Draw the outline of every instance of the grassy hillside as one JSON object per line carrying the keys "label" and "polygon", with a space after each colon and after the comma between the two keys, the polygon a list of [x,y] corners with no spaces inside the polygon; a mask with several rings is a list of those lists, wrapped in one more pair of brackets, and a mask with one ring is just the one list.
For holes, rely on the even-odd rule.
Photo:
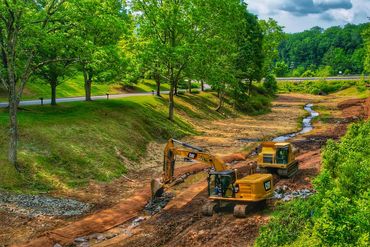
{"label": "grassy hillside", "polygon": [[227,105],[221,114],[213,110],[216,106],[217,99],[213,94],[202,93],[197,95],[182,95],[176,98],[177,106],[177,117],[174,124],[167,119],[167,97],[160,98],[151,96],[133,97],[116,100],[87,102],[66,103],[55,107],[46,106],[26,107],[19,111],[20,134],[19,161],[24,170],[23,174],[18,174],[13,167],[7,164],[6,160],[8,115],[5,109],[0,110],[0,134],[5,137],[0,139],[0,164],[2,168],[0,175],[0,188],[19,191],[37,192],[85,185],[89,180],[104,181],[109,181],[126,172],[126,162],[116,155],[117,149],[127,160],[135,162],[145,154],[147,144],[152,140],[163,141],[171,137],[179,138],[196,132],[188,119],[220,119],[234,114]]}
{"label": "grassy hillside", "polygon": [[[60,84],[57,88],[57,98],[67,97],[84,96],[85,92],[84,89],[83,76],[77,76],[74,78],[66,79],[66,81]],[[24,100],[31,99],[38,99],[41,97],[46,98],[50,98],[50,86],[46,84],[39,81],[32,81],[26,85],[23,97]],[[111,94],[115,94],[124,93],[125,91],[123,87],[124,86],[119,83],[104,84],[98,83],[92,83],[92,95],[104,95],[107,93]],[[130,91],[135,92],[151,92],[152,90],[156,90],[156,85],[154,81],[150,80],[142,80],[141,82],[131,88]],[[7,101],[7,94],[5,90],[0,87],[0,101]],[[169,85],[164,83],[161,87],[161,90],[169,90]]]}
{"label": "grassy hillside", "polygon": [[285,82],[283,81],[278,83],[278,89],[279,93],[285,93],[294,92],[314,94],[318,95],[319,94],[328,94],[346,90],[350,88],[349,93],[354,93],[353,90],[355,90],[357,95],[361,96],[365,98],[370,94],[370,90],[365,85],[369,82],[364,80],[356,81],[327,81],[323,80],[321,81],[312,81],[296,82],[298,83],[292,82]]}

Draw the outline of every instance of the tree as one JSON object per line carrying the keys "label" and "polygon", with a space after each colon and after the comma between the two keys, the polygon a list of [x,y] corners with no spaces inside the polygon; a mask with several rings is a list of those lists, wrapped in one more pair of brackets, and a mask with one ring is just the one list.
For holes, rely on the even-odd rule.
{"label": "tree", "polygon": [[[236,98],[239,98],[246,90],[248,87],[248,93],[250,97],[251,93],[253,80],[260,81],[263,76],[263,65],[264,61],[263,46],[263,35],[262,30],[259,24],[256,16],[248,12],[245,7],[244,14],[244,25],[241,31],[240,36],[238,40],[239,52],[237,62],[237,68],[238,72],[237,77],[239,81],[239,85],[235,88]],[[248,81],[248,86],[246,87],[243,82]]]}
{"label": "tree", "polygon": [[370,24],[367,24],[367,25],[363,33],[362,34],[364,39],[365,47],[365,56],[364,67],[367,72],[370,72]]}
{"label": "tree", "polygon": [[277,77],[285,77],[289,72],[289,68],[287,64],[283,61],[280,61],[275,64],[274,73]]}
{"label": "tree", "polygon": [[199,41],[193,49],[192,61],[186,72],[189,76],[203,83],[207,82],[213,89],[217,91],[219,102],[216,110],[219,111],[223,105],[225,95],[237,84],[237,60],[239,52],[239,46],[238,44],[240,36],[243,31],[246,24],[245,14],[246,6],[237,0],[216,0],[212,1],[204,1],[197,17],[202,19],[199,29],[204,30],[199,37]]}
{"label": "tree", "polygon": [[79,70],[83,73],[84,79],[86,101],[91,101],[91,86],[94,80],[99,79],[109,80],[114,78],[119,75],[122,64],[118,47],[118,43],[125,31],[125,24],[127,17],[124,1],[114,0],[99,1],[97,0],[70,0],[68,8],[70,19],[74,27],[70,32],[75,40],[75,46],[72,48],[76,51],[74,56],[78,58]]}
{"label": "tree", "polygon": [[259,23],[263,33],[263,52],[264,56],[263,71],[263,75],[266,76],[272,73],[272,71],[274,68],[274,64],[279,57],[279,51],[278,49],[280,44],[284,38],[283,27],[279,25],[274,19],[270,18],[267,20],[260,20]]}
{"label": "tree", "polygon": [[[283,61],[289,65],[293,63],[295,67],[302,66],[304,70],[311,69],[309,66],[315,66],[316,69],[326,65],[334,66],[328,62],[328,61],[323,59],[328,51],[332,51],[336,49],[341,49],[348,62],[341,69],[343,72],[347,70],[351,73],[362,73],[364,68],[360,65],[363,58],[361,54],[364,44],[364,39],[361,35],[366,28],[367,24],[360,24],[358,25],[348,24],[343,27],[336,26],[328,28],[326,30],[319,27],[315,27],[309,30],[303,32],[291,34],[286,34],[286,39],[282,41],[279,47],[279,61]],[[334,70],[338,70],[334,67],[333,68]]]}
{"label": "tree", "polygon": [[344,73],[343,72],[348,68],[349,68],[350,60],[349,62],[350,59],[345,53],[343,49],[339,48],[332,48],[334,49],[330,49],[327,53],[326,52],[323,58],[323,63],[326,65],[331,66],[336,74],[340,72]]}
{"label": "tree", "polygon": [[170,84],[169,103],[169,119],[173,122],[174,116],[174,97],[175,89],[183,76],[184,69],[188,66],[190,58],[192,54],[192,46],[197,42],[197,25],[196,20],[192,18],[195,9],[190,0],[170,0],[166,1],[148,0],[133,0],[133,11],[138,14],[134,16],[137,24],[137,33],[141,42],[147,46],[151,47],[150,52],[155,55],[156,60],[160,67],[165,69],[157,70],[161,78],[163,78]]}
{"label": "tree", "polygon": [[50,31],[48,37],[42,40],[39,49],[39,55],[45,59],[53,60],[62,59],[64,60],[48,64],[39,68],[35,71],[35,75],[50,85],[51,91],[51,105],[56,106],[56,92],[57,86],[63,82],[62,79],[67,76],[72,74],[72,69],[71,71],[70,66],[76,59],[72,57],[74,53],[68,48],[72,47],[73,39],[68,39],[68,25],[64,26],[61,26],[57,29]]}
{"label": "tree", "polygon": [[61,0],[32,1],[18,0],[9,1],[5,0],[0,3],[0,58],[1,62],[0,69],[0,80],[8,92],[10,126],[9,151],[8,156],[9,162],[17,168],[18,123],[17,118],[17,109],[25,86],[30,77],[37,69],[58,59],[46,59],[40,56],[38,48],[40,42],[48,37],[49,31],[58,27],[63,19],[63,16],[59,16],[61,10],[65,1]]}

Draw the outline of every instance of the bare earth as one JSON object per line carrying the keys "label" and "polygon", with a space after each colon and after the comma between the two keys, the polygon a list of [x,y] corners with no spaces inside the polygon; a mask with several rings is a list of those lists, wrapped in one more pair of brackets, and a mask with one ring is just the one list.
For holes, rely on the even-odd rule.
{"label": "bare earth", "polygon": [[[52,246],[57,242],[68,245],[75,237],[88,236],[90,246],[251,246],[258,235],[258,229],[269,221],[268,210],[253,212],[245,219],[236,219],[228,212],[221,213],[207,219],[200,214],[200,208],[207,200],[204,180],[206,173],[202,171],[189,178],[172,191],[177,196],[169,203],[176,206],[169,207],[152,217],[144,214],[138,205],[145,204],[148,197],[147,187],[152,177],[159,177],[161,168],[163,144],[152,143],[149,148],[147,157],[138,164],[133,164],[128,175],[108,184],[91,183],[87,188],[81,190],[58,192],[55,196],[70,197],[96,205],[94,211],[87,217],[70,218],[40,217],[30,219],[23,216],[0,211],[0,246],[23,243],[32,239],[30,246]],[[335,96],[318,96],[295,94],[279,96],[274,102],[271,113],[255,117],[246,117],[210,122],[198,122],[194,123],[203,134],[199,136],[185,138],[185,141],[204,147],[217,154],[228,155],[229,161],[240,160],[240,155],[244,160],[233,165],[240,167],[247,166],[254,158],[245,159],[245,154],[259,144],[257,143],[244,143],[238,140],[244,138],[267,140],[275,136],[299,130],[298,120],[305,114],[303,106],[309,102],[322,107],[331,114],[327,122],[315,122],[315,130],[292,141],[301,151],[299,158],[301,171],[292,179],[279,181],[277,185],[287,185],[290,189],[311,188],[311,180],[320,171],[320,148],[328,138],[337,138],[345,133],[346,127],[349,123],[364,117],[369,108],[363,108],[364,101],[349,100],[348,98]],[[122,223],[115,217],[107,218],[107,223],[100,224],[98,216],[116,209],[122,218]],[[143,197],[142,201],[123,210],[117,205],[127,204],[127,200],[139,194]],[[140,224],[132,224],[121,216],[128,212],[134,217],[142,216]],[[65,242],[61,241],[55,233],[73,232],[77,225],[81,235],[72,235],[64,236]],[[81,245],[75,241],[74,245]]]}

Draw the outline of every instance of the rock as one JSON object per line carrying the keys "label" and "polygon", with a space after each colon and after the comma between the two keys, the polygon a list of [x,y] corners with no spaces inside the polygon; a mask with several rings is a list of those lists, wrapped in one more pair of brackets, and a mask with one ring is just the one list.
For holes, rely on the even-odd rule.
{"label": "rock", "polygon": [[134,234],[130,233],[132,232],[126,229],[122,230],[122,232],[121,230],[122,234],[126,234],[129,238],[130,237]]}
{"label": "rock", "polygon": [[62,247],[62,245],[61,245],[58,243],[57,243],[52,247]]}
{"label": "rock", "polygon": [[84,237],[79,237],[75,239],[74,242],[78,243],[87,242],[87,239]]}

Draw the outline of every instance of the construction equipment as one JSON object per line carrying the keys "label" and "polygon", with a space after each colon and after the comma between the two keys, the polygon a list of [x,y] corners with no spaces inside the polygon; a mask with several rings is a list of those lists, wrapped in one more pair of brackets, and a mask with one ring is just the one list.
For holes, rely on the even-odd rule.
{"label": "construction equipment", "polygon": [[[242,178],[238,178],[238,174],[236,169],[231,169],[224,163],[222,159],[200,148],[170,138],[167,144],[164,153],[164,160],[162,181],[155,180],[152,184],[152,191],[153,195],[158,195],[158,191],[165,186],[171,184],[174,180],[174,175],[176,156],[180,156],[193,160],[198,160],[207,164],[211,167],[208,177],[208,192],[210,201],[202,209],[202,214],[210,216],[221,207],[232,204],[234,207],[234,216],[239,217],[246,217],[247,207],[260,202],[264,202],[273,194],[273,182],[271,174],[254,174],[246,176]],[[180,144],[182,148],[176,147],[175,144]],[[158,186],[160,181],[162,186]]]}
{"label": "construction equipment", "polygon": [[259,168],[261,173],[276,173],[282,177],[289,177],[289,178],[293,176],[297,173],[298,169],[298,161],[294,158],[296,158],[296,151],[290,143],[286,142],[263,142],[261,145],[262,149],[258,156],[257,164]]}

